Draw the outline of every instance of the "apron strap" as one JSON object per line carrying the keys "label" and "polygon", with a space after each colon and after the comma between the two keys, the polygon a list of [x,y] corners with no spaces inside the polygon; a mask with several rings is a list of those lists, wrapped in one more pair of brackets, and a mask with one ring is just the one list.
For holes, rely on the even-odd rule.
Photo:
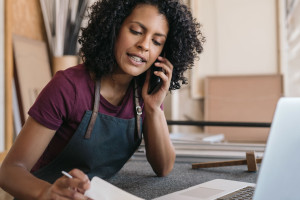
{"label": "apron strap", "polygon": [[136,78],[134,81],[134,91],[135,89],[134,93],[135,105],[136,110],[135,108],[136,122],[136,131],[137,139],[142,139],[141,123],[142,119],[141,117],[142,113],[142,109],[139,102],[139,98],[138,89],[136,81]]}
{"label": "apron strap", "polygon": [[[94,105],[92,115],[84,138],[88,140],[91,136],[92,131],[97,117],[99,108],[100,100],[100,80],[97,80],[95,86],[95,92]],[[136,80],[135,79],[134,86],[134,97],[136,121],[136,131],[137,139],[142,139],[141,123],[142,119],[141,117],[142,113],[142,109],[139,102],[139,97],[137,85]]]}
{"label": "apron strap", "polygon": [[94,105],[92,114],[87,130],[85,134],[85,139],[89,139],[90,137],[95,123],[98,113],[100,101],[100,80],[97,80],[95,86],[95,92]]}

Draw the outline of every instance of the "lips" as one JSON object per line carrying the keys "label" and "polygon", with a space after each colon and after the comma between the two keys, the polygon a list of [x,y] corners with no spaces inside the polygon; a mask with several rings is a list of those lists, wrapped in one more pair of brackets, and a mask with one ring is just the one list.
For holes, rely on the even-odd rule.
{"label": "lips", "polygon": [[138,63],[142,63],[146,62],[146,59],[142,56],[134,54],[127,54],[132,61]]}
{"label": "lips", "polygon": [[140,57],[134,56],[130,56],[130,58],[137,62],[143,62],[143,61]]}

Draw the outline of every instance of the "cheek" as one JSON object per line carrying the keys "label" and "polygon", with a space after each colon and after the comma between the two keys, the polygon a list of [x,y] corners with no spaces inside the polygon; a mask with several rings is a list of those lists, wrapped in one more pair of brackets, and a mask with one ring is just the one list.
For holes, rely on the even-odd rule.
{"label": "cheek", "polygon": [[122,57],[123,56],[127,53],[127,51],[130,47],[130,42],[128,38],[124,37],[119,37],[115,44],[114,50],[115,54],[115,57],[118,58]]}

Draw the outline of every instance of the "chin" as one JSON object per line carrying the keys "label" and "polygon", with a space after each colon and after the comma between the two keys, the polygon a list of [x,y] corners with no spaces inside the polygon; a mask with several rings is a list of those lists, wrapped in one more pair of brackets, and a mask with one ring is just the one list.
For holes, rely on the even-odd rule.
{"label": "chin", "polygon": [[142,74],[144,72],[140,72],[138,73],[128,73],[128,75],[135,77],[136,77]]}
{"label": "chin", "polygon": [[133,76],[138,76],[145,72],[147,70],[136,69],[136,68],[132,70],[125,71],[126,74]]}

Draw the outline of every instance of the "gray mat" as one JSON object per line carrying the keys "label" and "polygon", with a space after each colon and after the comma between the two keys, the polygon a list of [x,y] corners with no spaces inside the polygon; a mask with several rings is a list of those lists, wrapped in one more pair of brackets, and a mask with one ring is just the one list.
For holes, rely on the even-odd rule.
{"label": "gray mat", "polygon": [[148,162],[144,160],[132,160],[127,162],[118,174],[108,180],[112,184],[132,194],[145,199],[151,199],[170,193],[180,190],[214,179],[225,179],[256,183],[257,179],[258,172],[247,172],[247,165],[237,166],[223,167],[200,169],[191,169],[191,163],[181,162],[176,162],[173,170],[168,176],[164,177],[157,177],[152,170],[152,169]]}

